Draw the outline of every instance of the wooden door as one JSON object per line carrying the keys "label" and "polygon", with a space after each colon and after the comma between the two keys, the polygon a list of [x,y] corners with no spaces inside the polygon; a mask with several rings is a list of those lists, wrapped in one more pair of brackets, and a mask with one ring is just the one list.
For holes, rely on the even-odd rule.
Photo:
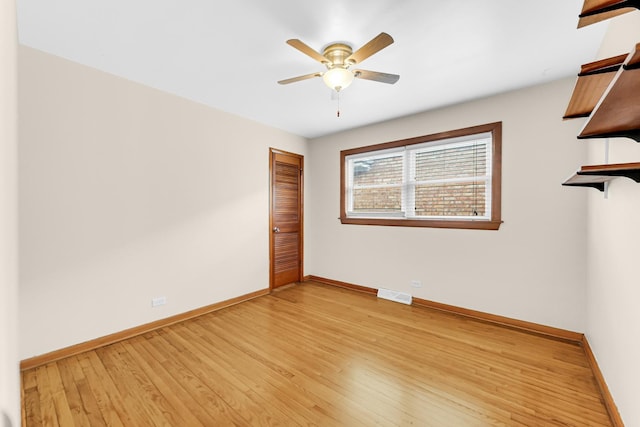
{"label": "wooden door", "polygon": [[270,287],[274,288],[302,280],[303,242],[303,156],[272,149],[270,153],[271,193],[270,219]]}

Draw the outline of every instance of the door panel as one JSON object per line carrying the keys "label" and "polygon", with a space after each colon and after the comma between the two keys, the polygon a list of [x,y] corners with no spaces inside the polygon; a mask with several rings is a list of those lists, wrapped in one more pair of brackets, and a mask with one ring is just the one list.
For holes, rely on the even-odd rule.
{"label": "door panel", "polygon": [[271,236],[270,240],[271,286],[273,288],[302,280],[302,227],[303,161],[303,157],[298,155],[279,151],[271,149],[271,200],[270,223]]}
{"label": "door panel", "polygon": [[299,272],[300,260],[298,246],[299,248],[299,241],[297,233],[285,233],[281,232],[274,236],[275,253],[274,266],[274,273],[276,278],[275,285],[276,286],[299,281]]}

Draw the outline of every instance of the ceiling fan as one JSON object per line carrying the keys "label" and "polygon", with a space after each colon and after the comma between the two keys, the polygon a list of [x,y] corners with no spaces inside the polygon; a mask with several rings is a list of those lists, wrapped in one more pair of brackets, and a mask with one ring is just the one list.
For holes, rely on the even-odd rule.
{"label": "ceiling fan", "polygon": [[337,92],[341,91],[351,84],[354,78],[358,78],[390,84],[396,83],[400,76],[396,74],[391,74],[359,69],[352,70],[351,67],[359,63],[393,43],[393,38],[388,34],[383,32],[354,52],[351,46],[344,43],[333,43],[324,48],[322,54],[313,49],[303,42],[297,39],[289,39],[286,43],[326,66],[327,71],[308,74],[278,81],[278,83],[284,85],[316,77],[322,77],[326,85]]}

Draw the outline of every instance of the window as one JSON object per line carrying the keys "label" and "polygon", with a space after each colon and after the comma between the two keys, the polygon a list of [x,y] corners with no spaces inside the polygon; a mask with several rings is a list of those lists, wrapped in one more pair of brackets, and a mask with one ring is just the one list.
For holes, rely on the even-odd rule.
{"label": "window", "polygon": [[348,150],[341,151],[341,223],[346,224],[389,225],[497,230],[501,223],[500,211],[501,193],[501,122]]}

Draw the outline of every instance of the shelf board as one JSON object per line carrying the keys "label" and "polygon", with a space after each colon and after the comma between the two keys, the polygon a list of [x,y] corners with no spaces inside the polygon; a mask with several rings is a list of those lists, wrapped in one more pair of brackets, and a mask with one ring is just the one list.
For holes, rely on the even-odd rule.
{"label": "shelf board", "polygon": [[578,174],[584,176],[595,176],[593,175],[620,177],[619,176],[627,177],[634,180],[636,182],[640,182],[640,162],[634,163],[624,163],[600,165],[596,165],[582,166],[582,167]]}
{"label": "shelf board", "polygon": [[584,0],[583,8],[579,16],[578,27],[579,28],[617,16],[640,8],[640,0]]}
{"label": "shelf board", "polygon": [[617,164],[595,165],[584,166],[572,176],[561,185],[570,186],[592,187],[604,192],[605,183],[610,181],[618,177],[626,177],[632,179],[636,182],[640,182],[640,163],[621,163]]}
{"label": "shelf board", "polygon": [[628,137],[640,142],[640,101],[638,97],[640,90],[640,42],[626,58],[623,64],[618,69],[589,116],[581,132],[578,136],[579,139],[613,137]]}
{"label": "shelf board", "polygon": [[589,116],[624,62],[628,55],[624,54],[582,65],[573,93],[563,119],[568,119]]}

